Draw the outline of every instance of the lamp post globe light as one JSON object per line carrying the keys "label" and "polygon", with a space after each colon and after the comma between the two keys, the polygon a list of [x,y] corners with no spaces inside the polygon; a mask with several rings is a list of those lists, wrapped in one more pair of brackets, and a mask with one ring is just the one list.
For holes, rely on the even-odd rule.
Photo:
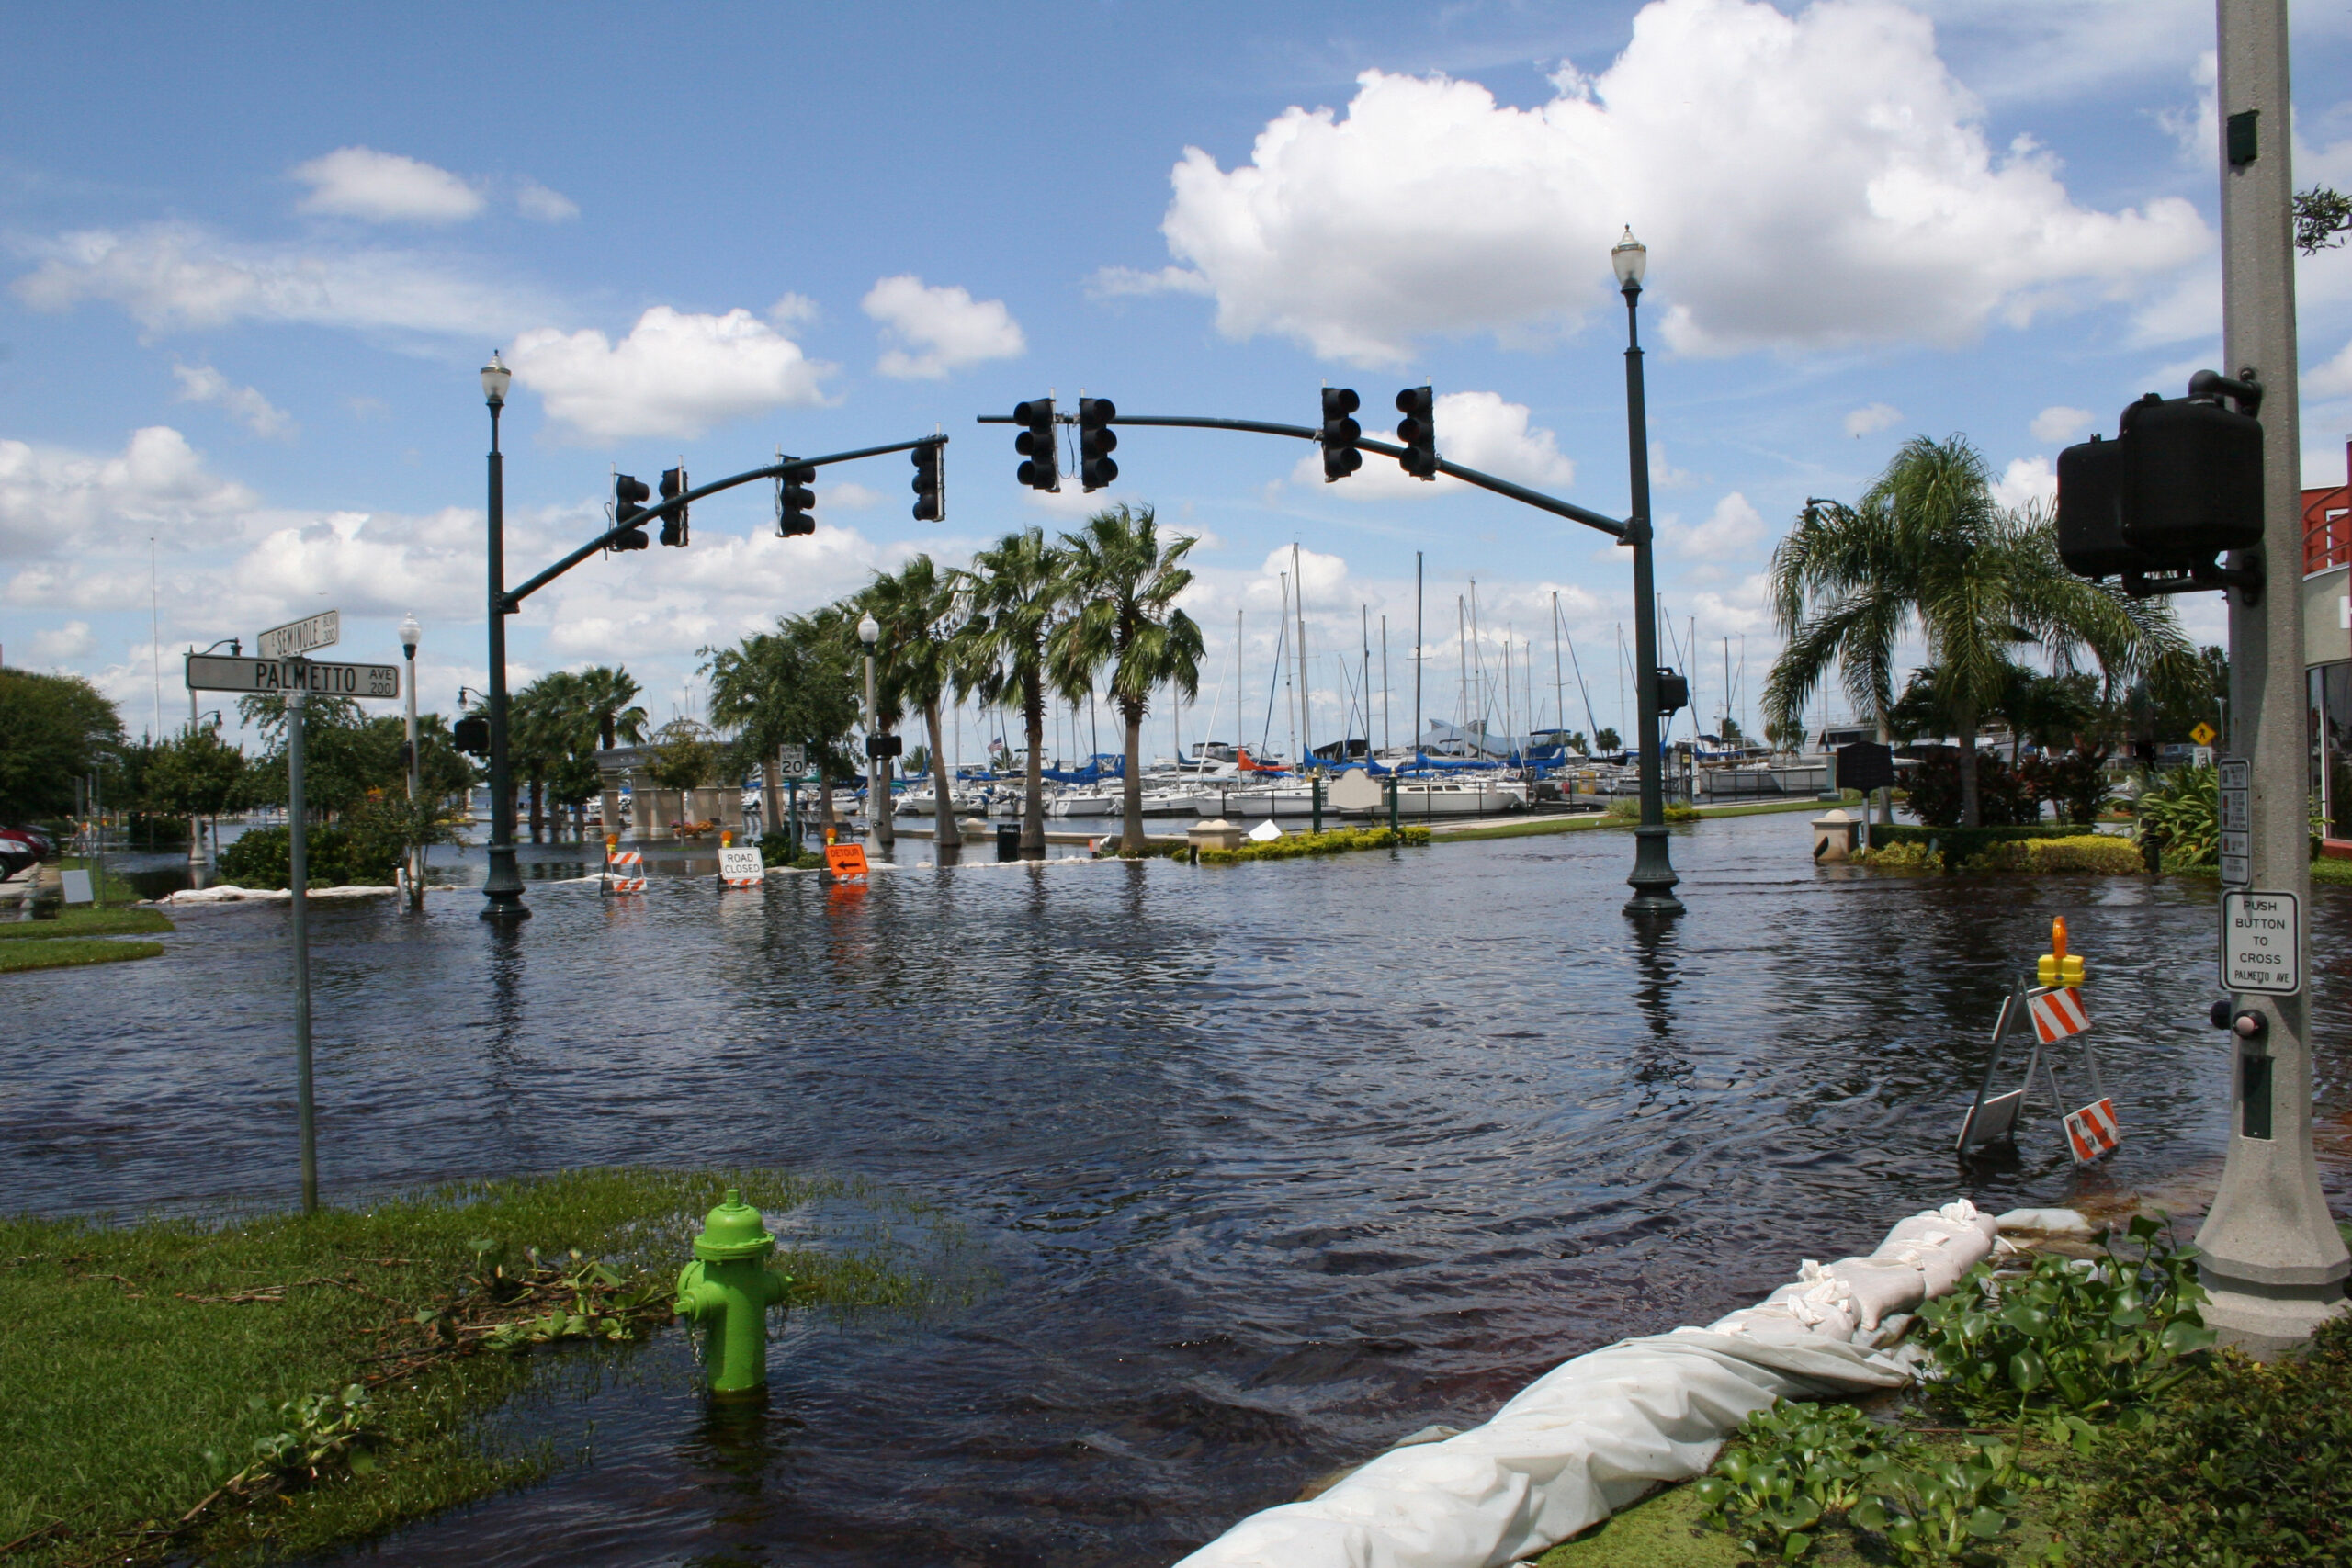
{"label": "lamp post globe light", "polygon": [[866,802],[869,837],[879,842],[888,813],[880,790],[880,760],[876,743],[878,733],[877,720],[876,671],[875,649],[881,630],[877,620],[868,612],[863,615],[855,631],[865,649],[865,714],[867,757],[866,780]]}
{"label": "lamp post globe light", "polygon": [[1624,908],[1630,915],[1673,915],[1685,908],[1673,891],[1679,880],[1671,865],[1663,810],[1662,761],[1659,750],[1658,663],[1643,357],[1638,340],[1638,302],[1646,268],[1647,251],[1627,227],[1610,257],[1627,310],[1628,346],[1625,355],[1632,513],[1625,540],[1634,551],[1634,572],[1640,811],[1634,867],[1627,879],[1634,893]]}
{"label": "lamp post globe light", "polygon": [[[407,753],[407,797],[413,806],[420,794],[421,784],[415,666],[415,655],[421,637],[421,627],[412,612],[404,616],[397,630],[405,659],[405,736]],[[424,852],[421,845],[412,845],[408,858],[409,900],[412,909],[422,907]]]}
{"label": "lamp post globe light", "polygon": [[505,628],[507,611],[503,572],[503,459],[499,446],[499,419],[513,376],[497,352],[481,372],[481,381],[491,419],[491,446],[487,461],[488,569],[491,832],[484,919],[521,919],[528,916],[514,855],[513,783],[509,761]]}

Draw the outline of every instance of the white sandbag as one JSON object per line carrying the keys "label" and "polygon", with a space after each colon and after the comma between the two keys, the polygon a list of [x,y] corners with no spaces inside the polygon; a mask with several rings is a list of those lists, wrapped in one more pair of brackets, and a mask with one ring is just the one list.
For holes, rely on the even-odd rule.
{"label": "white sandbag", "polygon": [[1442,1441],[1391,1450],[1313,1499],[1261,1511],[1181,1562],[1179,1568],[1503,1568],[1594,1525],[1660,1484],[1693,1479],[1711,1466],[1723,1440],[1750,1413],[1783,1398],[1829,1398],[1910,1382],[1909,1357],[1871,1348],[1896,1334],[1922,1298],[1943,1292],[1995,1246],[1996,1226],[1964,1200],[1899,1223],[1873,1256],[1824,1266],[1806,1259],[1797,1280],[1709,1325],[1625,1341],[1570,1360],[1537,1380],[1482,1426]]}
{"label": "white sandbag", "polygon": [[1853,1347],[1815,1337],[1792,1345],[1686,1329],[1669,1335],[1627,1340],[1569,1360],[1530,1385],[1485,1425],[1453,1438],[1385,1453],[1312,1500],[1265,1509],[1182,1561],[1182,1568],[1500,1568],[1581,1531],[1664,1483],[1693,1479],[1712,1465],[1723,1440],[1747,1415],[1781,1398],[1822,1398],[1902,1385],[1909,1380],[1898,1368]]}
{"label": "white sandbag", "polygon": [[2072,1209],[2015,1209],[2000,1214],[1996,1221],[2000,1232],[2007,1233],[2086,1235],[2094,1234],[2095,1227],[2086,1216]]}
{"label": "white sandbag", "polygon": [[1885,1318],[1915,1309],[1927,1295],[1924,1274],[1915,1262],[1894,1258],[1847,1258],[1826,1266],[1825,1271],[1845,1282],[1864,1330],[1875,1329]]}

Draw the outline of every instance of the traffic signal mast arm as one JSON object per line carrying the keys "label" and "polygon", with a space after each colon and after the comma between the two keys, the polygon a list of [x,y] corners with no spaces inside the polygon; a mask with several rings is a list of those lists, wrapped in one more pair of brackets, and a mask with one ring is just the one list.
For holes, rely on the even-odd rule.
{"label": "traffic signal mast arm", "polygon": [[[1629,524],[1487,474],[1439,458],[1438,471],[1536,508],[1591,527],[1623,543],[1631,541]],[[1320,444],[1321,431],[1313,427],[1256,421],[1182,416],[1140,416],[1120,412],[1109,423],[1113,424],[1226,430],[1294,437]],[[1406,448],[1365,436],[1355,444],[1363,449],[1399,459],[1407,455]],[[980,416],[978,423],[1017,423],[1010,416]],[[1057,415],[1057,423],[1075,423],[1069,417]]]}
{"label": "traffic signal mast arm", "polygon": [[812,457],[796,457],[718,480],[653,504],[580,547],[526,581],[504,593],[501,604],[506,614],[516,614],[523,600],[594,555],[612,547],[622,535],[641,529],[706,496],[757,480],[776,479],[791,468],[812,468],[927,446],[943,446],[950,439],[944,434]]}

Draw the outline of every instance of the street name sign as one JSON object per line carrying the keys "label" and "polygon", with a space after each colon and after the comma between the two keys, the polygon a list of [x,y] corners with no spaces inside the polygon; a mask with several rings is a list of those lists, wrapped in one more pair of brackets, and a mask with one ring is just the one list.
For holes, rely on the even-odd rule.
{"label": "street name sign", "polygon": [[287,692],[298,682],[304,690],[318,694],[360,698],[394,698],[400,694],[400,668],[392,665],[355,664],[187,655],[186,683],[189,689],[266,694]]}
{"label": "street name sign", "polygon": [[332,646],[339,642],[339,610],[330,610],[261,633],[257,639],[257,652],[262,659],[270,660],[296,657],[317,648]]}
{"label": "street name sign", "polygon": [[2224,757],[2219,763],[2217,802],[2221,881],[2225,887],[2245,888],[2250,885],[2250,765],[2245,759]]}
{"label": "street name sign", "polygon": [[2293,996],[2302,989],[2300,964],[2301,940],[2300,901],[2293,893],[2241,891],[2224,892],[2222,900],[2222,986],[2230,991]]}

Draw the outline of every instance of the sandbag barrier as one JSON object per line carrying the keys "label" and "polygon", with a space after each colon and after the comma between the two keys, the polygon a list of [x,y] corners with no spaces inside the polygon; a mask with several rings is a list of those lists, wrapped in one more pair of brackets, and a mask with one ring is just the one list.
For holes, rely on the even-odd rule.
{"label": "sandbag barrier", "polygon": [[1797,1280],[1705,1327],[1628,1339],[1566,1361],[1530,1384],[1481,1426],[1438,1441],[1396,1448],[1369,1461],[1313,1499],[1261,1510],[1181,1562],[1177,1568],[1500,1568],[1544,1551],[1660,1487],[1702,1475],[1745,1417],[1781,1400],[1837,1398],[1906,1385],[1913,1377],[1905,1358],[1887,1351],[1923,1300],[1947,1292],[1997,1245],[1998,1224],[1963,1199],[1899,1222],[1873,1254],[1822,1265],[1806,1259]]}

